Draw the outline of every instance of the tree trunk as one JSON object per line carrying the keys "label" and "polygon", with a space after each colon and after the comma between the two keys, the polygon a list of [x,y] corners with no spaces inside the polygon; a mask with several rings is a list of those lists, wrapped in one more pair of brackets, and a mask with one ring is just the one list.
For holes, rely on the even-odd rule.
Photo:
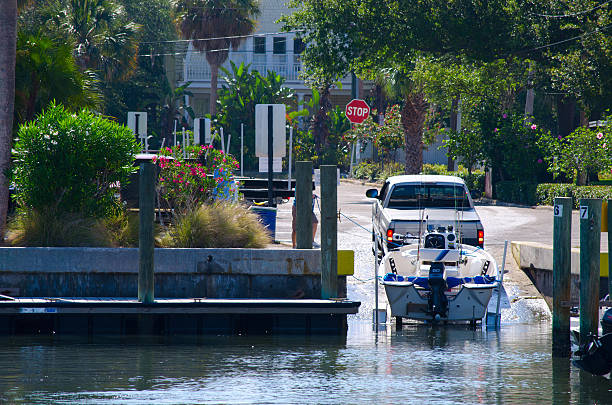
{"label": "tree trunk", "polygon": [[425,119],[427,104],[422,93],[415,93],[406,95],[401,118],[404,133],[404,145],[406,157],[405,170],[405,174],[417,174],[421,172],[423,163],[423,149],[422,132]]}
{"label": "tree trunk", "polygon": [[318,91],[320,92],[319,105],[312,119],[312,128],[315,145],[315,152],[318,158],[319,164],[335,164],[338,162],[331,162],[327,161],[325,151],[327,146],[329,135],[329,121],[328,112],[331,108],[330,85],[325,85]]}
{"label": "tree trunk", "polygon": [[10,165],[10,153],[12,141],[15,88],[16,35],[17,17],[17,0],[5,0],[1,2],[0,23],[0,245],[4,243],[4,238],[9,196],[7,173]]}
{"label": "tree trunk", "polygon": [[575,99],[558,96],[557,101],[558,127],[558,132],[560,136],[565,137],[571,133],[575,128],[575,110],[576,104]]}
{"label": "tree trunk", "polygon": [[210,66],[211,70],[211,85],[210,96],[209,111],[212,116],[216,114],[217,91],[218,77],[219,65],[215,65],[211,64]]}
{"label": "tree trunk", "polygon": [[40,83],[37,78],[35,71],[31,75],[31,87],[30,92],[27,103],[26,114],[26,121],[31,121],[34,117],[36,105],[36,101],[40,86]]}
{"label": "tree trunk", "polygon": [[[458,113],[459,101],[460,97],[456,96],[452,101],[451,107],[450,120],[450,126],[451,130],[457,132],[458,130],[457,126],[458,122]],[[447,156],[447,171],[454,171],[455,161],[451,156]]]}

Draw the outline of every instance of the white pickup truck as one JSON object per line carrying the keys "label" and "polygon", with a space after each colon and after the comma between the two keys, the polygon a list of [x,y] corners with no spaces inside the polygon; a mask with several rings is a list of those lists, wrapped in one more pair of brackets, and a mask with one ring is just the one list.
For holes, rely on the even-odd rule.
{"label": "white pickup truck", "polygon": [[484,230],[479,217],[474,207],[473,201],[465,183],[461,178],[453,176],[433,175],[404,175],[387,178],[379,193],[377,189],[368,189],[365,196],[375,199],[372,210],[372,221],[374,235],[379,235],[378,251],[383,255],[389,251],[394,250],[405,244],[415,243],[417,238],[425,232],[428,226],[433,226],[436,230],[440,227],[452,227],[456,232],[461,243],[482,247],[484,246]]}

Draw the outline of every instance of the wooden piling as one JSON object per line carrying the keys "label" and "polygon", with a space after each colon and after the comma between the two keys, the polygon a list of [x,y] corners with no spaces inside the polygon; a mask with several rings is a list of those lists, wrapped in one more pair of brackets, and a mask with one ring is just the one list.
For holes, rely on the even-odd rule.
{"label": "wooden piling", "polygon": [[139,185],[139,262],[138,285],[138,300],[143,303],[154,303],[154,236],[153,232],[154,226],[155,179],[156,175],[156,166],[149,160],[140,162]]}
{"label": "wooden piling", "polygon": [[590,333],[598,335],[599,298],[600,258],[601,215],[602,203],[601,199],[581,199],[579,204],[580,226],[580,329],[581,343],[584,343]]}
{"label": "wooden piling", "polygon": [[337,166],[333,165],[321,165],[321,172],[321,276],[321,299],[327,299],[338,296],[337,283]]}
{"label": "wooden piling", "polygon": [[607,220],[608,252],[608,287],[609,301],[612,301],[612,257],[611,253],[612,247],[612,200],[609,199],[607,202]]}
{"label": "wooden piling", "polygon": [[312,162],[308,161],[298,161],[296,164],[296,190],[295,194],[296,202],[296,248],[301,249],[312,249],[313,242],[312,227],[312,219],[313,211],[312,206],[313,202],[312,187]]}
{"label": "wooden piling", "polygon": [[571,353],[570,334],[571,260],[571,240],[572,198],[568,197],[560,197],[554,199],[554,206],[553,213],[554,217],[553,234],[553,315],[552,352],[554,357],[569,357]]}

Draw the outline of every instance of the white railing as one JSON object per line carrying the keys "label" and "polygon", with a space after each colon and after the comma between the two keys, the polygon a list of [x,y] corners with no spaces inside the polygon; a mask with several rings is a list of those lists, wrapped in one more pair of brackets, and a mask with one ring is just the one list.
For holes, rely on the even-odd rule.
{"label": "white railing", "polygon": [[[303,68],[299,58],[294,58],[294,55],[273,55],[282,57],[273,59],[270,64],[265,58],[260,58],[255,55],[242,53],[231,54],[228,59],[222,66],[230,71],[230,60],[239,66],[240,63],[251,64],[251,70],[257,70],[265,76],[270,69],[286,79],[287,83],[303,84],[303,80],[300,77]],[[189,52],[184,59],[184,81],[205,82],[209,82],[211,78],[211,74],[210,67],[203,53],[195,52]],[[350,77],[346,77],[340,81],[344,84],[350,84]]]}

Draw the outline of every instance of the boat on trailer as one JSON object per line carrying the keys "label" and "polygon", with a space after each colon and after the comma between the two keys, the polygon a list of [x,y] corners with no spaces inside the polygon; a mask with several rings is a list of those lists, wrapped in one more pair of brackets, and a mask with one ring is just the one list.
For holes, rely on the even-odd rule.
{"label": "boat on trailer", "polygon": [[[381,282],[385,289],[392,316],[430,322],[469,322],[473,324],[483,319],[487,312],[488,305],[494,290],[501,286],[501,276],[495,259],[482,248],[459,243],[452,226],[435,228],[430,225],[423,238],[416,238],[418,243],[408,244],[386,254],[380,263],[386,273]],[[415,239],[410,234],[405,237]]]}

